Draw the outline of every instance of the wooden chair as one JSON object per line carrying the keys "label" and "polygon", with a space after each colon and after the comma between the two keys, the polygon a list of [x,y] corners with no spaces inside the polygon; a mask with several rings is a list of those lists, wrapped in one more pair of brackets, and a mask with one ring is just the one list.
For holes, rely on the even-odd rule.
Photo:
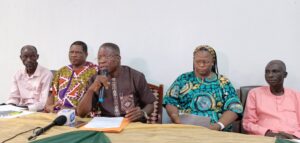
{"label": "wooden chair", "polygon": [[162,106],[163,90],[163,85],[161,84],[157,86],[158,85],[155,85],[148,83],[149,88],[150,88],[157,100],[153,103],[154,105],[154,109],[150,116],[149,115],[149,120],[148,118],[147,123],[153,124],[157,123],[161,124],[162,122]]}

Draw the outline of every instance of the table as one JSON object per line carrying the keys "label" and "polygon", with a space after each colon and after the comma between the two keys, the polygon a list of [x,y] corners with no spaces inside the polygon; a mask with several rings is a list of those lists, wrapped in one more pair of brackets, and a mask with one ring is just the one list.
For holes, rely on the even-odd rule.
{"label": "table", "polygon": [[[159,143],[171,142],[188,143],[195,142],[216,143],[220,142],[225,143],[275,143],[275,138],[260,136],[248,135],[236,133],[213,131],[203,127],[189,125],[173,124],[151,124],[135,123],[131,123],[120,133],[104,133],[113,143],[131,143],[135,142],[142,143],[154,143],[152,142]],[[43,127],[49,124],[56,118],[56,114],[42,113],[35,113],[32,114],[12,119],[0,119],[0,142],[16,134],[32,128],[39,127],[37,126]],[[37,138],[39,139],[63,133],[71,131],[75,131],[80,129],[64,126],[55,126]],[[27,142],[27,138],[33,133],[29,132],[19,136],[8,142],[11,143],[22,143]],[[88,119],[77,118],[77,120],[86,121],[90,119]]]}

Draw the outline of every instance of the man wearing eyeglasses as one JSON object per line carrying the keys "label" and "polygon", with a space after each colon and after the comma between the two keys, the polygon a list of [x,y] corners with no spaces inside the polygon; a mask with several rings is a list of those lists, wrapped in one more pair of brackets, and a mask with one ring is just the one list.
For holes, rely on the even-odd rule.
{"label": "man wearing eyeglasses", "polygon": [[9,97],[6,104],[11,104],[17,106],[26,108],[31,111],[39,111],[43,109],[45,105],[49,91],[50,85],[52,78],[52,73],[47,69],[38,64],[37,60],[38,60],[39,56],[35,47],[31,45],[27,45],[23,47],[22,46],[20,58],[24,64],[25,68],[18,71],[13,77],[13,84],[11,88]]}
{"label": "man wearing eyeglasses", "polygon": [[[153,110],[153,102],[156,100],[150,89],[148,87],[144,74],[127,66],[121,65],[121,59],[119,47],[113,43],[105,43],[100,46],[98,53],[98,67],[100,71],[107,71],[107,75],[105,74],[95,75],[90,81],[90,86],[88,86],[88,89],[78,106],[77,112],[79,116],[83,117],[87,115],[94,116],[100,116],[117,117],[122,116],[127,118],[131,121],[144,121]],[[105,92],[100,92],[101,90],[105,90]]]}

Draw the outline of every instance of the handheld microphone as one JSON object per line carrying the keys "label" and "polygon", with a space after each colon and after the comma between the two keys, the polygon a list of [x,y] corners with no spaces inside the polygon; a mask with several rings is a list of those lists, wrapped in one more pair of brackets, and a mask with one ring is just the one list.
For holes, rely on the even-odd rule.
{"label": "handheld microphone", "polygon": [[[105,88],[103,84],[102,85],[101,89],[100,87],[98,102],[103,103],[104,102]],[[97,73],[100,75],[107,76],[108,74],[108,70],[106,69],[102,69],[104,70],[101,70]]]}
{"label": "handheld microphone", "polygon": [[48,130],[52,127],[56,125],[59,126],[61,126],[65,124],[67,120],[67,117],[63,115],[59,116],[50,124],[43,128],[41,128],[35,132],[34,131],[34,135],[31,136],[27,139],[30,140],[40,135]]}

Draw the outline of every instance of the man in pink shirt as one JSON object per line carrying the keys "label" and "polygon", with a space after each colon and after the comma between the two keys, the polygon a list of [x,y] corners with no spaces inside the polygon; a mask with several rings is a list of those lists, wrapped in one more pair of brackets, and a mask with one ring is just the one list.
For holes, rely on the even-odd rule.
{"label": "man in pink shirt", "polygon": [[13,78],[13,83],[8,100],[7,100],[6,104],[11,104],[17,106],[26,108],[31,111],[38,111],[43,110],[44,107],[49,93],[50,84],[53,76],[51,72],[47,69],[39,65],[37,61],[39,57],[39,56],[35,47],[31,45],[27,45],[23,47],[22,48],[20,57],[25,67],[25,69],[20,69],[22,70],[17,71]]}
{"label": "man in pink shirt", "polygon": [[251,134],[262,135],[281,138],[288,139],[300,138],[300,97],[299,93],[291,89],[283,87],[284,80],[287,76],[286,68],[284,62],[277,60],[273,60],[266,65],[265,72],[265,78],[269,86],[264,86],[253,89],[249,92],[245,109],[243,120],[243,126],[246,131]]}

